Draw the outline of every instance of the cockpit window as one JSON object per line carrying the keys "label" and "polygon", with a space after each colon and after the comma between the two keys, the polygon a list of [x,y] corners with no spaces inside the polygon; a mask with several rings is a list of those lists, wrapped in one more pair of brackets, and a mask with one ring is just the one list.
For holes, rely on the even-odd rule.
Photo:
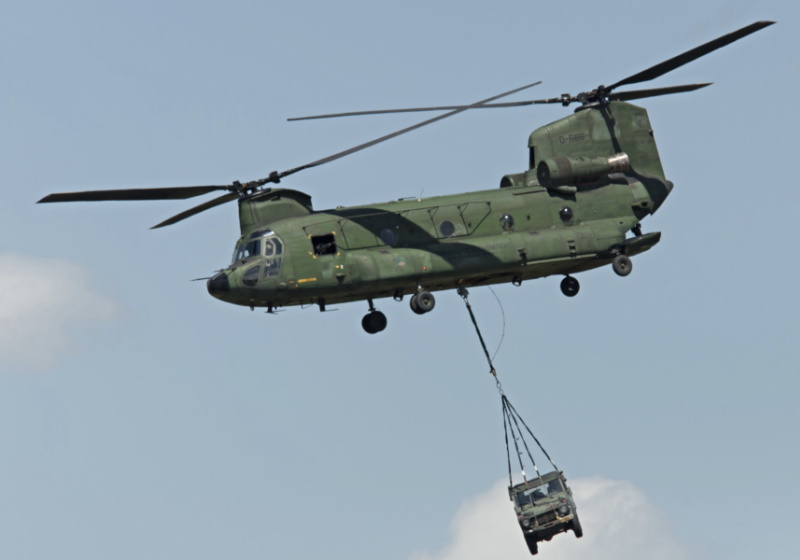
{"label": "cockpit window", "polygon": [[254,240],[250,240],[245,243],[240,243],[237,249],[234,262],[256,256],[260,256],[261,252],[261,239]]}
{"label": "cockpit window", "polygon": [[259,230],[252,233],[249,236],[250,239],[254,239],[268,236],[269,235],[273,234],[272,230],[268,229],[262,229],[264,230]]}
{"label": "cockpit window", "polygon": [[272,277],[279,276],[280,274],[281,258],[276,258],[272,259],[268,258],[265,262],[265,270],[264,275],[268,277]]}
{"label": "cockpit window", "polygon": [[242,278],[242,282],[247,286],[253,287],[257,284],[260,273],[260,266],[256,266],[247,270],[244,274]]}
{"label": "cockpit window", "polygon": [[253,257],[264,256],[270,258],[282,255],[282,243],[271,230],[265,229],[254,232],[245,239],[241,239],[236,247],[233,258],[233,263]]}
{"label": "cockpit window", "polygon": [[264,240],[264,247],[265,249],[264,256],[269,257],[280,255],[282,252],[282,244],[277,238],[273,237]]}

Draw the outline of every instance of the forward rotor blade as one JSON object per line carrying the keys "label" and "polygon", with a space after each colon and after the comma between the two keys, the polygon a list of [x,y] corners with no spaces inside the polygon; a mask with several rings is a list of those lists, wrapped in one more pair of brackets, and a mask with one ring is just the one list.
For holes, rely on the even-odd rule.
{"label": "forward rotor blade", "polygon": [[327,157],[305,165],[287,170],[278,174],[278,179],[282,178],[302,170],[318,166],[351,154],[406,133],[467,110],[480,107],[495,100],[532,87],[541,83],[541,80],[491,97],[473,104],[459,107],[449,112],[381,137]]}
{"label": "forward rotor blade", "polygon": [[50,194],[38,202],[100,201],[183,199],[190,198],[218,190],[226,190],[230,192],[174,216],[156,225],[152,229],[171,225],[209,209],[241,197],[242,189],[250,189],[270,183],[278,183],[282,178],[302,170],[318,166],[332,161],[424,126],[472,108],[476,108],[495,100],[537,85],[542,82],[535,82],[466,106],[462,106],[445,114],[433,118],[313,162],[280,173],[272,172],[268,177],[243,184],[236,182],[232,185],[219,186],[183,187],[89,191]]}
{"label": "forward rotor blade", "polygon": [[218,190],[230,190],[229,186],[209,186],[177,187],[133,189],[105,190],[59,193],[49,194],[37,202],[41,203],[87,201],[125,201],[148,200],[187,199]]}
{"label": "forward rotor blade", "polygon": [[180,213],[150,228],[151,229],[155,229],[174,224],[178,222],[212,208],[236,199],[240,196],[238,192],[230,192]]}
{"label": "forward rotor blade", "polygon": [[613,93],[608,96],[609,100],[622,101],[627,101],[631,100],[670,94],[693,91],[712,85],[712,83],[697,84],[657,88]]}
{"label": "forward rotor blade", "polygon": [[746,36],[775,23],[774,21],[759,21],[704,44],[622,80],[608,87],[609,91],[620,86],[652,80],[677,68]]}

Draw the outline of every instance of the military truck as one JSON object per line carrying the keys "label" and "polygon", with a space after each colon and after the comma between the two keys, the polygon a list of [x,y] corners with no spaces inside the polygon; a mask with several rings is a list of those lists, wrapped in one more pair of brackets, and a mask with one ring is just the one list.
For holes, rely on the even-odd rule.
{"label": "military truck", "polygon": [[509,495],[514,504],[515,511],[528,547],[532,555],[538,554],[538,542],[550,540],[554,535],[571,529],[577,538],[583,537],[583,533],[573,498],[562,471],[554,471],[531,480],[509,487]]}

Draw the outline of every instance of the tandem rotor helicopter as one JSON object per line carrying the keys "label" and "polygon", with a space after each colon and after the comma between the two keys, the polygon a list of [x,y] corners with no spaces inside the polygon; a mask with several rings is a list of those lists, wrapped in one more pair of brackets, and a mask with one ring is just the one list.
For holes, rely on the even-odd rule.
{"label": "tandem rotor helicopter", "polygon": [[[674,186],[664,175],[646,110],[627,102],[635,99],[696,90],[709,83],[619,92],[618,87],[649,81],[774,23],[761,20],[614,83],[581,94],[529,101],[493,103],[499,99],[538,84],[534,83],[467,105],[331,114],[304,118],[316,118],[413,111],[448,111],[441,115],[333,155],[250,182],[221,185],[89,191],[50,194],[38,202],[187,199],[217,191],[225,193],[157,224],[154,229],[172,224],[229,201],[238,201],[241,236],[236,245],[231,264],[206,281],[209,294],[225,302],[274,312],[279,307],[316,304],[322,312],[331,304],[366,300],[370,309],[361,322],[365,332],[376,333],[386,329],[387,317],[373,305],[375,299],[391,297],[399,301],[409,294],[411,310],[420,315],[431,311],[435,304],[434,291],[510,282],[518,285],[529,279],[561,274],[561,291],[569,297],[580,291],[576,273],[608,265],[621,277],[631,273],[631,257],[653,248],[660,240],[660,232],[642,233],[641,221],[661,206]],[[535,130],[529,137],[529,169],[503,177],[498,189],[319,211],[313,209],[310,196],[300,191],[270,186],[295,173],[327,163],[469,109],[560,103],[564,106],[581,103],[574,113]]]}

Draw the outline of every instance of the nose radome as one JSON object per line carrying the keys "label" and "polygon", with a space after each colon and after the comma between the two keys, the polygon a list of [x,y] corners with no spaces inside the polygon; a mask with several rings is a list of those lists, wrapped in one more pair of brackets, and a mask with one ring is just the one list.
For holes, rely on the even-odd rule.
{"label": "nose radome", "polygon": [[226,272],[219,272],[207,281],[207,291],[213,296],[220,294],[226,293],[230,291],[230,286]]}

